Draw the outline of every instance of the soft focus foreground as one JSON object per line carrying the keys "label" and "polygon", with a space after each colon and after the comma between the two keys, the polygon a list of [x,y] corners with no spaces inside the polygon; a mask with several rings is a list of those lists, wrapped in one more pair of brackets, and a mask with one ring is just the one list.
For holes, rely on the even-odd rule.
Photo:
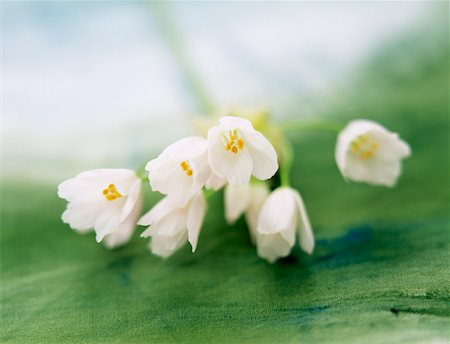
{"label": "soft focus foreground", "polygon": [[[33,183],[20,176],[34,173],[32,165],[2,179],[2,248],[1,252],[2,342],[96,342],[100,341],[165,342],[335,342],[448,342],[449,305],[448,251],[449,158],[448,145],[448,17],[434,13],[434,17],[420,30],[390,38],[391,42],[367,56],[346,90],[338,89],[320,94],[328,105],[310,105],[308,112],[302,102],[290,107],[290,114],[309,113],[315,117],[326,116],[344,121],[364,117],[371,118],[396,131],[410,144],[415,155],[404,164],[404,174],[394,190],[344,183],[334,163],[335,135],[321,132],[291,132],[296,156],[292,179],[306,202],[317,240],[314,255],[308,256],[296,248],[292,256],[272,265],[256,258],[243,218],[230,228],[224,221],[222,193],[212,196],[199,245],[194,256],[187,245],[167,261],[148,255],[145,241],[137,237],[144,228],[140,227],[127,247],[112,251],[105,250],[90,237],[76,234],[59,220],[65,204],[55,196],[55,183]],[[146,209],[157,202],[156,195],[146,192]],[[67,167],[70,171],[61,180],[80,171],[87,165]],[[294,88],[299,98],[305,97],[302,88]],[[448,5],[443,3],[439,12],[448,14]],[[52,165],[52,152],[45,151],[48,161]],[[16,167],[28,165],[24,161],[16,161]]]}

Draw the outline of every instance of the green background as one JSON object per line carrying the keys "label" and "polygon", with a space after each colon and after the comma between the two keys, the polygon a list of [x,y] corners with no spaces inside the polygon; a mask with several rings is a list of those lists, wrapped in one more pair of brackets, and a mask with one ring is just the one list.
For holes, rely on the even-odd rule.
{"label": "green background", "polygon": [[[46,185],[17,180],[2,180],[1,295],[2,311],[1,342],[84,343],[93,342],[292,343],[340,342],[344,343],[429,342],[449,342],[449,181],[448,34],[442,32],[429,40],[426,35],[401,40],[374,56],[340,98],[322,111],[321,116],[344,122],[356,118],[373,118],[400,135],[412,146],[413,156],[404,162],[404,173],[397,187],[390,189],[344,182],[334,163],[335,134],[326,132],[302,131],[290,133],[296,156],[292,176],[294,186],[302,193],[318,240],[313,255],[307,256],[296,247],[291,256],[271,265],[257,257],[255,248],[251,246],[243,218],[235,226],[227,226],[223,218],[222,193],[212,196],[196,254],[192,255],[187,245],[167,261],[153,256],[146,249],[147,241],[139,238],[140,227],[127,247],[109,251],[96,243],[93,235],[79,236],[59,220],[66,203],[56,197],[56,185]],[[146,191],[146,209],[155,203],[157,196]],[[301,109],[293,110],[292,116],[301,114]]]}

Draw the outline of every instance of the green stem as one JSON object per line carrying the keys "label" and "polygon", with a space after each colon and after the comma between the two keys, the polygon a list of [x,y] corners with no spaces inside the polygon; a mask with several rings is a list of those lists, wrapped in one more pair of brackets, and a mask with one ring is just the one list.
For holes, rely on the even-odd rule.
{"label": "green stem", "polygon": [[281,186],[286,186],[284,187],[290,186],[290,173],[292,165],[292,163],[294,155],[293,149],[291,143],[285,139],[282,146],[282,153],[280,171]]}
{"label": "green stem", "polygon": [[168,46],[177,62],[184,79],[190,91],[200,110],[205,114],[210,114],[214,109],[213,103],[206,89],[201,81],[199,74],[190,58],[184,43],[181,31],[178,28],[170,13],[169,5],[165,2],[156,2],[148,2],[154,13],[155,20],[158,25],[161,34],[164,38]]}
{"label": "green stem", "polygon": [[302,130],[321,131],[325,131],[329,132],[338,133],[343,129],[343,125],[339,122],[328,120],[322,120],[300,121],[294,121],[290,120],[292,121],[287,121],[280,124],[280,126],[284,132],[289,132]]}

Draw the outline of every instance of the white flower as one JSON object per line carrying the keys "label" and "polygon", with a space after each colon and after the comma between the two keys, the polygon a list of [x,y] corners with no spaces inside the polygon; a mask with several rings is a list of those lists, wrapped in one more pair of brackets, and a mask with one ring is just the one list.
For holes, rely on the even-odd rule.
{"label": "white flower", "polygon": [[261,209],[258,221],[257,250],[259,256],[273,262],[279,258],[287,256],[290,252],[295,242],[296,230],[299,236],[300,246],[306,253],[311,254],[314,248],[314,237],[302,198],[296,190],[288,187],[280,187],[271,193],[265,202]]}
{"label": "white flower", "polygon": [[229,116],[221,118],[219,125],[210,129],[208,133],[208,158],[210,166],[213,172],[219,176],[224,178],[232,185],[240,185],[248,183],[252,175],[261,180],[266,180],[272,177],[276,172],[278,168],[277,155],[272,145],[260,132],[256,131],[248,120],[242,118]]}
{"label": "white flower", "polygon": [[224,196],[225,218],[228,224],[233,224],[246,210],[249,204],[250,194],[250,184],[244,184],[238,186],[228,185],[225,187]]}
{"label": "white flower", "polygon": [[215,191],[217,191],[223,187],[226,184],[227,180],[217,175],[213,172],[211,171],[210,177],[208,179],[205,186],[206,188],[211,189]]}
{"label": "white flower", "polygon": [[65,181],[58,186],[58,196],[69,202],[66,210],[62,215],[62,220],[76,230],[83,233],[94,229],[96,233],[96,239],[98,243],[104,239],[107,247],[115,247],[126,243],[130,238],[134,230],[141,208],[141,181],[133,170],[123,169],[98,169],[83,172],[74,178]]}
{"label": "white flower", "polygon": [[197,245],[199,235],[206,211],[206,202],[203,193],[200,192],[189,201],[185,207],[181,208],[176,208],[172,206],[167,197],[162,200],[157,204],[139,220],[138,225],[150,226],[147,230],[142,233],[140,237],[152,237],[149,247],[152,253],[165,258],[171,255],[188,241],[192,247],[192,252],[195,252]]}
{"label": "white flower", "polygon": [[168,201],[175,207],[184,207],[193,196],[197,194],[207,181],[211,173],[208,163],[207,156],[207,144],[206,140],[199,137],[189,137],[178,141],[168,146],[157,158],[152,160],[146,165],[146,169],[149,173],[149,181],[153,191],[158,191],[167,196]]}
{"label": "white flower", "polygon": [[365,182],[370,184],[381,185],[390,187],[394,186],[401,172],[401,160],[409,156],[411,152],[409,145],[400,139],[396,133],[392,133],[382,126],[372,121],[366,120],[354,120],[347,125],[340,133],[337,140],[335,155],[336,161],[340,171],[344,178],[358,182]]}
{"label": "white flower", "polygon": [[264,183],[258,183],[256,184],[252,184],[250,188],[250,192],[249,203],[245,213],[246,220],[247,224],[253,244],[256,244],[257,240],[258,233],[257,228],[259,216],[262,207],[268,197],[270,193],[269,187]]}
{"label": "white flower", "polygon": [[266,183],[253,183],[251,184],[247,184],[236,186],[227,185],[224,195],[225,211],[225,218],[229,224],[234,223],[244,212],[251,237],[253,243],[256,243],[257,229],[257,224],[259,212],[264,202],[269,194],[269,189]]}

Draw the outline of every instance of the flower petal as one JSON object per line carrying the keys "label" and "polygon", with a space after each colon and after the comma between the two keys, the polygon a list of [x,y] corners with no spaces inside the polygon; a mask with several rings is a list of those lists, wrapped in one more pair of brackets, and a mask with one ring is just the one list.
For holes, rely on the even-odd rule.
{"label": "flower petal", "polygon": [[225,116],[220,118],[219,123],[220,121],[220,127],[221,129],[226,131],[230,130],[241,129],[254,130],[254,129],[250,121],[244,118],[235,116]]}
{"label": "flower petal", "polygon": [[192,194],[197,194],[200,190],[207,182],[210,177],[211,172],[208,161],[207,153],[204,154],[194,159],[190,160],[191,167],[193,171],[193,179]]}
{"label": "flower petal", "polygon": [[174,253],[180,248],[187,242],[187,231],[181,231],[171,236],[159,235],[153,236],[149,245],[149,248],[153,254],[161,257],[166,258],[170,256]]}
{"label": "flower petal", "polygon": [[132,210],[124,221],[120,223],[120,224],[116,230],[110,234],[106,235],[104,238],[104,243],[106,247],[112,249],[123,245],[127,243],[130,239],[136,227],[136,223],[142,208],[142,197],[139,196],[135,202]]}
{"label": "flower petal", "polygon": [[197,246],[199,235],[204,219],[206,211],[206,202],[202,191],[197,196],[192,199],[189,209],[187,218],[188,240],[192,248],[192,252],[195,252]]}
{"label": "flower petal", "polygon": [[121,222],[122,213],[122,209],[126,201],[125,199],[118,199],[111,202],[105,201],[105,203],[108,202],[108,204],[104,206],[101,213],[97,219],[94,227],[96,234],[96,238],[97,242],[101,242],[102,239],[107,235],[113,232],[117,229]]}
{"label": "flower petal", "polygon": [[186,206],[196,192],[200,189],[199,185],[194,186],[194,181],[192,177],[187,175],[180,169],[175,180],[173,180],[169,186],[167,194],[167,198],[171,205],[175,207],[181,208]]}
{"label": "flower petal", "polygon": [[225,217],[228,224],[234,223],[246,210],[249,204],[250,190],[249,184],[245,184],[237,186],[228,185],[225,189],[224,195],[225,205]]}
{"label": "flower petal", "polygon": [[122,221],[124,221],[135,208],[136,203],[139,199],[141,194],[142,181],[136,175],[134,178],[135,180],[130,190],[124,206],[122,210],[121,222]]}
{"label": "flower petal", "polygon": [[207,142],[204,138],[193,136],[179,140],[165,148],[161,154],[157,157],[163,160],[167,159],[181,161],[190,160],[195,158],[206,153],[207,149]]}
{"label": "flower petal", "polygon": [[283,232],[279,233],[269,234],[264,234],[258,235],[257,240],[257,250],[258,256],[267,260],[271,263],[275,262],[278,258],[286,257],[290,252],[293,246],[293,243],[286,240]]}
{"label": "flower petal", "polygon": [[250,198],[248,206],[245,215],[246,220],[249,230],[252,243],[256,245],[256,238],[258,234],[257,228],[258,218],[262,207],[270,192],[267,183],[258,183],[256,184],[250,184]]}
{"label": "flower petal", "polygon": [[103,206],[103,202],[78,203],[74,202],[70,202],[67,207],[67,209],[63,212],[62,217],[62,222],[69,224],[71,228],[82,233],[88,232],[92,230],[98,218],[101,213]]}
{"label": "flower petal", "polygon": [[285,187],[281,187],[271,193],[263,205],[258,220],[258,232],[264,234],[272,234],[281,232],[287,229],[295,228],[295,224],[297,215],[297,206],[294,194],[293,194],[292,189]]}
{"label": "flower petal", "polygon": [[209,144],[208,157],[211,168],[214,173],[224,178],[232,185],[241,185],[249,182],[253,166],[250,154],[247,147],[235,154],[225,150],[225,145],[222,139],[222,134],[219,128],[215,127],[210,130],[208,134],[208,142]]}
{"label": "flower petal", "polygon": [[369,161],[363,161],[350,154],[347,158],[348,164],[345,172],[347,178],[356,182],[364,182],[373,185],[379,185],[389,187],[394,187],[401,173],[401,165],[400,161],[385,161],[379,158],[374,158]]}
{"label": "flower petal", "polygon": [[314,236],[302,197],[297,191],[294,191],[295,198],[297,203],[298,211],[298,217],[297,224],[299,237],[299,241],[301,249],[308,254],[312,254],[315,244]]}
{"label": "flower petal", "polygon": [[253,168],[252,173],[257,179],[264,180],[270,179],[275,174],[278,169],[278,159],[276,151],[270,142],[259,132],[255,130],[241,129],[242,133],[244,137],[244,141],[250,152],[253,163]]}
{"label": "flower petal", "polygon": [[387,161],[398,161],[407,157],[411,155],[411,150],[408,144],[399,138],[398,134],[385,131],[372,130],[369,133],[379,145],[377,150],[376,155],[379,159]]}
{"label": "flower petal", "polygon": [[217,191],[223,187],[226,183],[226,179],[219,176],[213,172],[211,172],[210,176],[207,181],[206,184],[206,188],[211,189],[215,191]]}
{"label": "flower petal", "polygon": [[167,194],[170,186],[182,173],[177,161],[173,160],[156,158],[148,162],[145,168],[149,173],[149,182],[151,187],[153,191],[157,191],[163,194]]}
{"label": "flower petal", "polygon": [[166,197],[160,201],[151,209],[139,219],[138,224],[139,225],[144,226],[151,225],[156,222],[161,220],[161,219],[169,214],[173,209]]}
{"label": "flower petal", "polygon": [[161,236],[159,235],[168,236],[172,236],[181,231],[183,231],[186,229],[187,217],[187,208],[173,208],[171,212],[164,217],[158,221],[152,224],[147,230],[143,232],[140,236],[144,238],[151,236]]}

